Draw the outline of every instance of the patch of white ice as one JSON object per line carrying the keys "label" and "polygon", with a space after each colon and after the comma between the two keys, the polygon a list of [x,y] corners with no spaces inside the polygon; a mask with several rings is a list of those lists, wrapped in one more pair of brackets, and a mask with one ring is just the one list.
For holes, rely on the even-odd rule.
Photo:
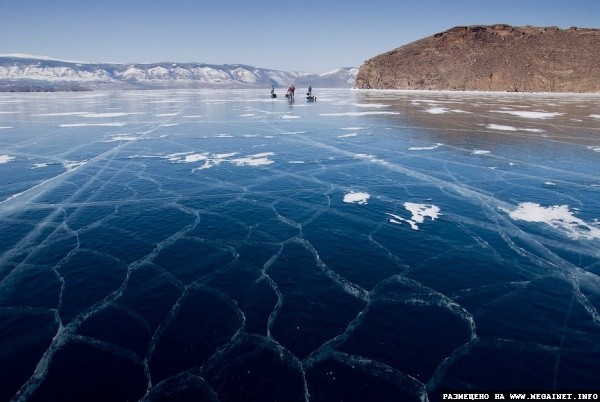
{"label": "patch of white ice", "polygon": [[424,110],[428,113],[433,114],[442,114],[451,112],[446,108],[442,107],[433,107],[435,108],[431,108]]}
{"label": "patch of white ice", "polygon": [[344,195],[343,202],[348,203],[357,203],[361,205],[363,205],[367,204],[369,197],[370,199],[370,194],[363,192],[353,192],[353,191]]}
{"label": "patch of white ice", "polygon": [[107,140],[101,141],[106,143],[110,142],[127,141],[134,141],[140,139],[141,137],[129,135],[113,135],[110,140]]}
{"label": "patch of white ice", "polygon": [[275,162],[267,157],[275,155],[273,152],[264,152],[266,153],[261,153],[253,155],[250,155],[246,157],[229,160],[232,163],[237,166],[254,166],[269,165]]}
{"label": "patch of white ice", "polygon": [[201,153],[197,154],[191,154],[185,155],[185,157],[178,161],[185,163],[192,163],[205,160],[208,159],[208,153]]}
{"label": "patch of white ice", "polygon": [[84,127],[98,126],[103,127],[121,127],[126,126],[126,123],[115,122],[113,123],[80,123],[64,124],[60,124],[59,127],[63,128]]}
{"label": "patch of white ice", "polygon": [[86,163],[88,161],[86,160],[76,161],[72,161],[66,160],[62,162],[62,165],[69,171],[74,169]]}
{"label": "patch of white ice", "polygon": [[355,158],[360,159],[366,159],[373,160],[377,160],[378,157],[376,155],[359,153],[355,155]]}
{"label": "patch of white ice", "polygon": [[600,119],[600,114],[593,114],[589,115],[589,116],[593,118]]}
{"label": "patch of white ice", "polygon": [[202,166],[193,169],[192,171],[195,171],[207,169],[220,165],[223,163],[230,163],[239,166],[253,166],[268,165],[275,162],[268,158],[268,157],[276,154],[272,152],[266,152],[239,158],[233,158],[234,156],[239,155],[239,152],[235,152],[215,154],[211,154],[207,152],[199,153],[183,152],[185,153],[175,153],[162,157],[174,163],[188,163],[205,162]]}
{"label": "patch of white ice", "polygon": [[488,150],[473,150],[472,153],[474,155],[482,155],[489,154],[492,152]]}
{"label": "patch of white ice", "polygon": [[413,151],[428,150],[432,150],[437,148],[443,145],[442,143],[437,143],[436,145],[425,147],[410,147],[407,149]]}
{"label": "patch of white ice", "polygon": [[509,114],[520,117],[532,119],[546,119],[556,117],[564,114],[565,113],[554,112],[550,112],[528,111],[491,111],[494,113],[502,113]]}
{"label": "patch of white ice", "polygon": [[6,155],[0,155],[0,164],[4,164],[12,161],[16,158],[14,156]]}
{"label": "patch of white ice", "polygon": [[337,138],[343,138],[354,137],[358,136],[358,133],[348,133],[350,134],[345,134],[337,136]]}
{"label": "patch of white ice", "polygon": [[354,103],[353,105],[360,108],[383,108],[388,107],[391,105],[385,104],[368,104]]}
{"label": "patch of white ice", "polygon": [[395,214],[389,213],[385,213],[392,217],[389,222],[396,224],[401,224],[403,221],[409,224],[413,230],[419,230],[417,223],[422,224],[426,217],[430,217],[432,221],[439,217],[441,215],[439,207],[431,204],[422,204],[406,202],[404,204],[405,209],[412,213],[411,219],[407,219]]}
{"label": "patch of white ice", "polygon": [[34,117],[44,117],[63,116],[70,116],[83,115],[90,114],[90,112],[62,112],[60,113],[50,113],[32,114],[29,116]]}
{"label": "patch of white ice", "polygon": [[544,207],[539,204],[531,202],[524,202],[519,204],[515,210],[511,211],[506,211],[512,219],[530,222],[538,222],[545,223],[556,229],[562,230],[570,237],[574,239],[585,239],[589,240],[596,239],[600,239],[600,223],[596,220],[592,223],[587,223],[581,219],[574,216],[570,210],[568,205],[556,205]]}
{"label": "patch of white ice", "polygon": [[108,112],[106,113],[91,113],[81,114],[81,117],[90,118],[104,118],[117,117],[121,117],[129,115],[143,114],[145,113],[139,112],[134,112],[130,113],[124,112]]}
{"label": "patch of white ice", "polygon": [[600,152],[600,146],[589,146],[586,148],[596,152]]}
{"label": "patch of white ice", "polygon": [[370,111],[366,112],[351,112],[329,113],[323,113],[319,115],[321,116],[356,116],[377,115],[396,115],[400,114],[399,112],[383,111]]}
{"label": "patch of white ice", "polygon": [[494,124],[488,124],[487,123],[486,128],[494,130],[507,131],[517,131],[538,132],[542,132],[545,131],[541,129],[525,128],[519,128],[511,126]]}

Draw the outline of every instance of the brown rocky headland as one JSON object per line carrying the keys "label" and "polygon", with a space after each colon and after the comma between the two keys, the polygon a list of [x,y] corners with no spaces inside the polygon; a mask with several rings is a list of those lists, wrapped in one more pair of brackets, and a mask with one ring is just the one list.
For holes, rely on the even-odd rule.
{"label": "brown rocky headland", "polygon": [[393,89],[468,90],[538,92],[600,92],[600,29],[541,27],[515,27],[503,24],[488,26],[460,26],[411,43],[365,61],[357,74],[356,88]]}

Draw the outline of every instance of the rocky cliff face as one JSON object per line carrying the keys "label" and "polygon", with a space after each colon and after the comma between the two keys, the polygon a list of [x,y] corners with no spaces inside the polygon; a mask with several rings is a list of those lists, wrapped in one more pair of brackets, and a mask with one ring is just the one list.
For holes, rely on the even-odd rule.
{"label": "rocky cliff face", "polygon": [[516,27],[502,25],[457,27],[414,42],[368,60],[359,69],[356,84],[357,88],[461,90],[549,92],[600,92],[600,29],[571,28],[564,30],[554,27]]}

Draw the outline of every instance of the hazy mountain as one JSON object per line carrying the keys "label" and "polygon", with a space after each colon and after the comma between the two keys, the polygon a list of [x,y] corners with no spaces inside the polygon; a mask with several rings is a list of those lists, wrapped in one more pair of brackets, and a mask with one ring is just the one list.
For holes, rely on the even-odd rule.
{"label": "hazy mountain", "polygon": [[292,84],[299,87],[311,85],[315,87],[354,87],[358,68],[341,68],[325,74],[313,74],[266,69],[241,64],[227,65],[218,65],[198,63],[175,63],[169,62],[146,64],[88,63],[65,61],[27,55],[0,55],[0,91],[42,91],[65,90],[128,89],[195,88],[268,88],[272,85],[276,87],[286,87]]}

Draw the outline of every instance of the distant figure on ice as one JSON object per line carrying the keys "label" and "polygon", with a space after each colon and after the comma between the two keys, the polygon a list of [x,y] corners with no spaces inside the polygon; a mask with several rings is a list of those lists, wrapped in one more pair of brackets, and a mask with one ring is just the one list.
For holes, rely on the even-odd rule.
{"label": "distant figure on ice", "polygon": [[272,85],[271,92],[271,98],[276,98],[277,95],[275,93],[274,88]]}
{"label": "distant figure on ice", "polygon": [[308,102],[315,102],[317,97],[312,94],[312,86],[309,86],[308,89],[307,96],[306,98]]}
{"label": "distant figure on ice", "polygon": [[288,91],[287,92],[286,97],[288,97],[290,101],[293,101],[294,99],[294,94],[295,88],[292,84],[292,86],[288,87]]}

